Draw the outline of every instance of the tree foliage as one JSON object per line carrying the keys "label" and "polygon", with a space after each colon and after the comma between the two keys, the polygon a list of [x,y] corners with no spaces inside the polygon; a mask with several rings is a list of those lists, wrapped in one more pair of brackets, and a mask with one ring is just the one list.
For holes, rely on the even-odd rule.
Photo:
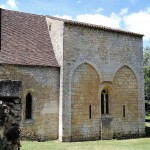
{"label": "tree foliage", "polygon": [[148,47],[144,49],[144,58],[143,56],[144,60],[144,73],[145,87],[145,100],[146,100],[150,101],[150,47]]}
{"label": "tree foliage", "polygon": [[144,66],[150,66],[150,47],[146,47],[144,50]]}

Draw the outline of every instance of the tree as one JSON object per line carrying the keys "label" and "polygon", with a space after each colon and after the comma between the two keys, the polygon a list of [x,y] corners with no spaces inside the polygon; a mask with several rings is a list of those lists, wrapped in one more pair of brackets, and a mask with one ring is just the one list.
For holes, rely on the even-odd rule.
{"label": "tree", "polygon": [[144,73],[145,87],[145,100],[150,101],[150,47],[146,47],[144,50],[144,58],[143,56],[144,62]]}
{"label": "tree", "polygon": [[149,66],[150,68],[150,47],[146,47],[144,50],[144,59],[143,57],[144,61],[144,66]]}

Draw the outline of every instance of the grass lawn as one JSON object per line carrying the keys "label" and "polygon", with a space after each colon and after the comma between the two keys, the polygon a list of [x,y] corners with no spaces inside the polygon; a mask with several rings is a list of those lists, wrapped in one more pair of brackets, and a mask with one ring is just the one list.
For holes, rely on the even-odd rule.
{"label": "grass lawn", "polygon": [[150,150],[150,138],[140,138],[142,139],[118,140],[109,140],[99,141],[81,142],[76,142],[66,143],[62,143],[58,141],[54,141],[40,142],[23,141],[21,150]]}
{"label": "grass lawn", "polygon": [[[97,141],[79,142],[75,142],[68,143],[66,142],[64,143],[57,141],[37,142],[35,140],[34,142],[28,141],[23,141],[21,142],[22,144],[21,150],[150,150],[150,138],[142,138],[138,139],[120,140],[109,140]],[[147,115],[146,118],[146,135],[150,137],[150,115]]]}
{"label": "grass lawn", "polygon": [[147,114],[145,118],[146,122],[145,124],[146,126],[145,130],[146,132],[146,136],[150,137],[150,114]]}

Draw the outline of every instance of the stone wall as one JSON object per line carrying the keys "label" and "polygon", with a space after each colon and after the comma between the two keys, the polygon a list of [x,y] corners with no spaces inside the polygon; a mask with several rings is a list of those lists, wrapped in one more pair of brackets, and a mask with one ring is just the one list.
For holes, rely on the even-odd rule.
{"label": "stone wall", "polygon": [[[139,109],[138,111],[138,86],[136,77],[133,71],[129,68],[125,66],[125,67],[120,68],[117,72],[114,78],[113,83],[115,91],[115,96],[113,100],[113,109],[112,114],[114,117],[114,121],[113,119],[114,125],[113,125],[115,136],[120,135],[118,136],[125,135],[129,135],[138,134],[139,132],[139,124],[138,119],[140,111]],[[124,109],[123,111],[123,107],[125,107]]]}
{"label": "stone wall", "polygon": [[77,67],[72,77],[71,100],[72,98],[71,105],[71,133],[71,141],[91,140],[95,140],[99,139],[99,135],[100,123],[99,125],[100,120],[99,116],[100,112],[99,101],[99,78],[97,73],[93,67],[85,63]]}
{"label": "stone wall", "polygon": [[0,80],[0,97],[6,97],[4,96],[11,97],[18,97],[19,99],[20,95],[21,85],[21,81],[17,81],[7,80]]}
{"label": "stone wall", "polygon": [[62,142],[63,132],[64,119],[63,114],[64,116],[63,111],[64,108],[63,103],[63,77],[64,79],[63,74],[63,43],[64,45],[63,40],[64,23],[63,22],[49,17],[46,18],[49,29],[49,32],[51,39],[54,51],[56,58],[60,66],[60,82],[59,99],[59,138]]}
{"label": "stone wall", "polygon": [[[58,108],[59,102],[58,104],[59,96],[59,68],[34,66],[5,65],[1,65],[0,68],[0,79],[3,80],[18,80],[22,82],[22,90],[20,94],[21,95],[22,109],[22,119],[21,123],[22,131],[22,137],[25,138],[44,140],[49,139],[57,139],[58,137]],[[26,96],[29,92],[32,96],[33,101],[32,108],[32,119],[28,120],[25,119]]]}
{"label": "stone wall", "polygon": [[[119,69],[125,66],[134,72],[135,76],[137,76],[133,79],[133,83],[137,79],[136,93],[134,97],[133,95],[134,102],[131,102],[131,105],[134,104],[133,108],[137,108],[133,114],[136,115],[135,119],[131,120],[132,116],[132,112],[131,107],[129,107],[128,114],[130,117],[126,119],[126,125],[129,125],[126,132],[124,127],[124,134],[132,130],[135,123],[137,125],[134,129],[134,134],[136,133],[140,135],[144,134],[145,130],[144,115],[145,115],[144,106],[144,88],[143,71],[143,67],[142,38],[132,35],[105,31],[82,26],[79,25],[65,24],[64,29],[64,38],[63,71],[63,109],[62,113],[64,118],[63,117],[62,127],[61,131],[63,136],[61,139],[63,141],[70,141],[72,136],[72,125],[71,123],[72,119],[71,114],[72,107],[71,102],[72,104],[71,90],[73,78],[74,71],[82,64],[86,63],[92,66],[96,70],[98,75],[100,79],[99,90],[99,94],[104,87],[111,87],[112,91],[111,101],[118,103],[119,100],[116,102],[115,92],[117,92],[118,88],[115,81],[116,74]],[[113,120],[119,119],[116,113],[119,113],[122,109],[122,105],[118,104],[118,108],[116,105],[116,112],[113,110],[114,106],[110,104],[110,110],[112,110],[108,116],[101,116],[101,112],[99,115],[101,125],[99,131],[102,129],[108,132],[99,133],[105,138],[112,138],[115,134],[115,132],[121,128],[119,124],[117,127]],[[130,105],[130,101],[126,97],[125,101],[126,101],[124,105]],[[110,135],[107,134],[103,135],[105,133],[109,133],[111,131]]]}

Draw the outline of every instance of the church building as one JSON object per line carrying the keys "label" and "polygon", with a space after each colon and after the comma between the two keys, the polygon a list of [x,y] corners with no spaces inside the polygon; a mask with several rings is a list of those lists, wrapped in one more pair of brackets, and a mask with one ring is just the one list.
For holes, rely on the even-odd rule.
{"label": "church building", "polygon": [[136,33],[111,28],[103,26],[74,21],[62,19],[50,16],[46,16],[31,14],[20,12],[0,9],[0,90],[0,100],[6,102],[13,102],[20,99],[22,107],[18,112],[18,106],[15,104],[16,113],[21,117],[15,121],[20,122],[22,138],[41,140],[54,140],[58,139],[61,141],[80,141],[106,139],[143,136],[145,133],[145,117],[144,94],[143,59],[143,35]]}

